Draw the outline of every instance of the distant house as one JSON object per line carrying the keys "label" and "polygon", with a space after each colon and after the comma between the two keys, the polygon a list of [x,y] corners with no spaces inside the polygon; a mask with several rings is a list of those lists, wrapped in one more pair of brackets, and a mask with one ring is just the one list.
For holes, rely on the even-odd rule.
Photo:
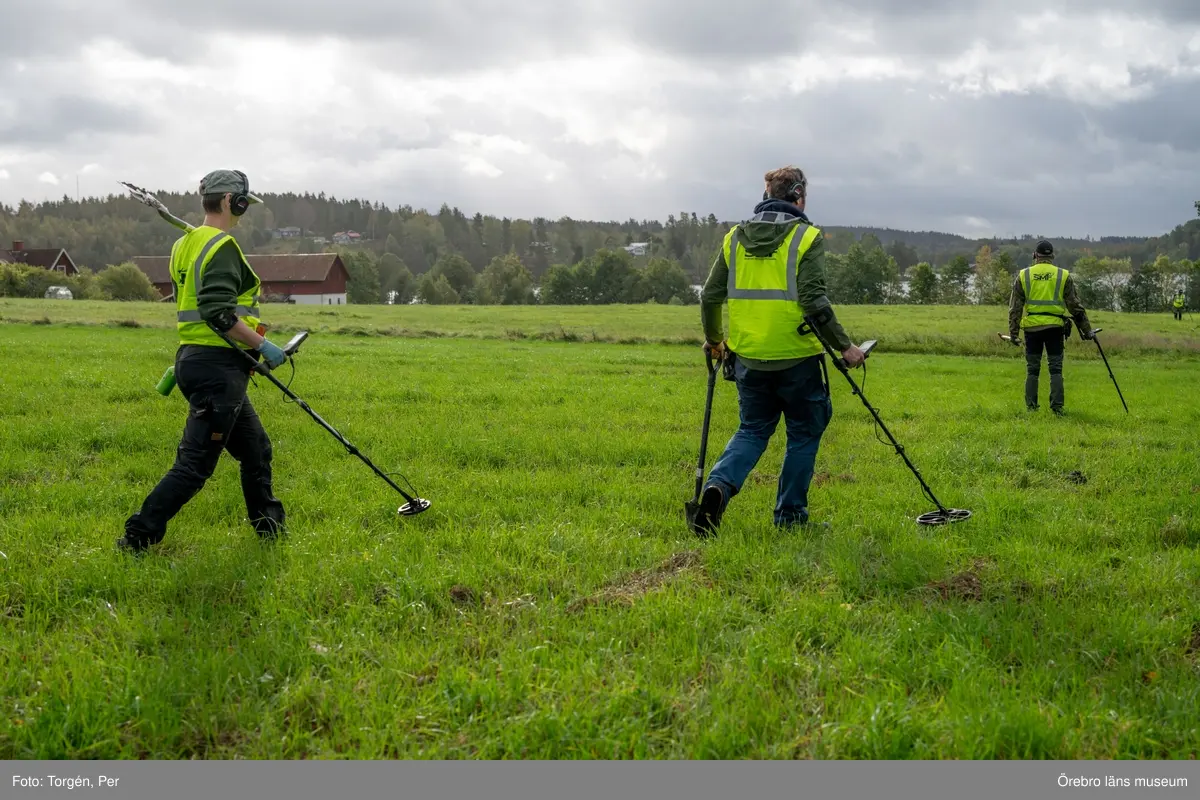
{"label": "distant house", "polygon": [[647,254],[650,247],[650,243],[631,243],[623,248],[626,252],[636,256],[642,256]]}
{"label": "distant house", "polygon": [[0,249],[0,263],[20,264],[42,268],[68,276],[75,275],[80,272],[65,249],[61,248],[33,249],[26,249],[23,241],[14,240],[11,249]]}
{"label": "distant house", "polygon": [[355,243],[361,240],[361,234],[353,231],[340,231],[333,234],[333,242],[337,244],[348,244]]}
{"label": "distant house", "polygon": [[290,226],[277,229],[273,232],[274,238],[295,238],[300,237],[302,232],[300,227]]}
{"label": "distant house", "polygon": [[[266,300],[301,304],[340,305],[346,304],[348,273],[340,257],[334,253],[318,254],[293,254],[247,255],[250,265],[262,282],[261,294]],[[173,299],[174,290],[169,271],[169,256],[140,256],[132,261],[144,272],[164,299]]]}

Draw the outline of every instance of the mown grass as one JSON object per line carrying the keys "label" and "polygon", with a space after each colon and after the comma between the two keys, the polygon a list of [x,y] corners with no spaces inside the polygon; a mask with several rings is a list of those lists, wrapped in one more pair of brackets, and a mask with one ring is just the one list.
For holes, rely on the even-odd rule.
{"label": "mown grass", "polygon": [[[3,301],[0,317],[49,316],[51,325],[0,324],[0,758],[1194,758],[1200,746],[1200,518],[1196,447],[1200,374],[1172,343],[1158,357],[1111,357],[1132,414],[1126,416],[1092,345],[1074,340],[1067,355],[1067,418],[1023,411],[1023,364],[1006,348],[995,358],[881,352],[870,363],[865,392],[945,504],[973,509],[974,519],[949,528],[918,528],[911,519],[932,507],[892,450],[878,443],[866,411],[834,372],[835,419],[821,449],[811,508],[817,527],[783,534],[769,526],[782,442],[774,442],[713,541],[694,540],[683,527],[682,504],[690,496],[705,388],[702,358],[695,347],[506,339],[493,332],[586,314],[614,334],[666,341],[694,334],[695,309],[472,309],[490,339],[314,335],[302,351],[293,388],[385,470],[401,469],[435,505],[411,520],[394,515],[401,499],[266,382],[250,392],[275,445],[277,491],[289,506],[290,539],[261,546],[244,522],[235,464],[227,458],[150,556],[134,560],[112,551],[123,521],[170,464],[186,408],[178,393],[163,399],[152,389],[175,349],[160,308]],[[1004,326],[975,311],[846,309],[858,339],[907,315],[913,336],[955,336],[963,318],[981,338]],[[328,328],[391,324],[392,313],[452,332],[457,309],[348,309],[328,319]],[[709,464],[736,427],[736,391],[718,383]],[[1143,344],[1172,330],[1169,320],[1112,315]],[[283,329],[305,326],[321,311],[291,307],[277,316]],[[150,327],[65,325],[68,306],[91,323],[131,318]]]}

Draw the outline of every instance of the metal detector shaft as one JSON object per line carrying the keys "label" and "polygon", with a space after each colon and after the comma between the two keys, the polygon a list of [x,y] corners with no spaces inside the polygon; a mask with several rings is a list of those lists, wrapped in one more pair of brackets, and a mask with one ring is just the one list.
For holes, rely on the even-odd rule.
{"label": "metal detector shaft", "polygon": [[1101,329],[1095,329],[1091,335],[1092,340],[1094,341],[1104,362],[1109,375],[1113,382],[1126,413],[1129,413],[1129,410],[1121,392],[1120,388],[1108,362],[1100,343],[1097,335]]}
{"label": "metal detector shaft", "polygon": [[359,458],[389,485],[405,498],[411,504],[419,504],[418,500],[404,491],[333,427],[324,420],[301,398],[275,377],[267,366],[259,362],[245,350],[237,346],[227,334],[220,331],[216,331],[229,345],[242,354],[252,365],[253,371],[267,378],[287,396],[298,405],[345,447],[349,453]]}
{"label": "metal detector shaft", "polygon": [[929,498],[935,503],[940,513],[949,517],[951,513],[934,494],[917,469],[908,457],[903,446],[899,444],[884,423],[877,411],[869,402],[857,384],[849,373],[849,369],[845,361],[837,351],[820,335],[812,318],[805,317],[805,327],[815,335],[829,355],[834,364],[850,384],[853,394],[859,397],[862,402],[889,440],[897,453],[917,479]]}

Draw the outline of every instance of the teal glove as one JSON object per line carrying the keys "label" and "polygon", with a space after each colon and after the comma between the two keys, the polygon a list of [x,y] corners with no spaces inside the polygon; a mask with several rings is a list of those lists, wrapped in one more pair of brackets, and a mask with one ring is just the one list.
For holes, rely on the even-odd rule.
{"label": "teal glove", "polygon": [[264,338],[262,343],[257,350],[262,354],[267,365],[272,369],[276,368],[284,363],[287,357],[284,351],[279,347]]}

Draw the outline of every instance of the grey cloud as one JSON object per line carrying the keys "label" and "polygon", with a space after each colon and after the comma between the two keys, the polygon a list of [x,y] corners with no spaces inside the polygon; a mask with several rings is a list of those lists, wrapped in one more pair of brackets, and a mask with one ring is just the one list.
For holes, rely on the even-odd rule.
{"label": "grey cloud", "polygon": [[144,130],[149,124],[148,114],[141,108],[116,105],[86,97],[67,95],[43,98],[17,94],[18,103],[12,104],[10,113],[0,113],[0,145],[36,145],[61,144],[72,138]]}
{"label": "grey cloud", "polygon": [[829,44],[830,27],[870,19],[881,39],[876,45],[841,45],[848,52],[879,50],[915,59],[960,52],[976,41],[1011,43],[1026,40],[1013,21],[1017,15],[1053,10],[1092,15],[1114,10],[1180,23],[1200,23],[1200,5],[1187,0],[927,0],[849,0],[835,5],[812,0],[744,0],[735,7],[712,0],[694,0],[682,8],[675,0],[445,0],[435,3],[398,3],[387,0],[344,1],[332,6],[323,0],[210,0],[202,5],[164,3],[159,0],[109,0],[104,4],[80,4],[66,0],[7,0],[5,21],[23,34],[0,57],[51,57],[44,41],[86,42],[103,35],[118,38],[141,54],[191,64],[213,55],[202,43],[210,34],[251,32],[299,40],[340,39],[376,51],[376,62],[400,73],[443,74],[510,65],[536,58],[550,58],[630,44],[715,67],[732,62],[751,62],[800,53]]}
{"label": "grey cloud", "polygon": [[[791,162],[805,169],[813,184],[811,199],[815,214],[829,224],[872,224],[962,231],[967,216],[989,220],[1000,232],[1059,231],[1067,233],[1158,233],[1190,215],[1190,195],[1200,175],[1200,158],[1178,157],[1173,171],[1155,169],[1163,154],[1125,134],[1121,127],[1138,118],[1139,111],[1119,106],[1100,115],[1044,95],[1014,95],[976,99],[957,97],[938,102],[921,92],[905,93],[906,82],[882,82],[877,84],[819,89],[784,103],[739,107],[736,114],[679,135],[664,166],[677,184],[677,194],[704,199],[718,216],[745,214],[759,194],[764,171]],[[1131,169],[1153,187],[1156,197],[1136,204],[1114,198],[1150,194],[1150,188],[1125,178]],[[1118,141],[1116,153],[1095,144],[1095,128]],[[687,108],[674,110],[684,119],[693,116]],[[1180,90],[1198,95],[1196,84]],[[704,105],[721,104],[719,99],[707,98]]]}
{"label": "grey cloud", "polygon": [[1147,146],[1163,145],[1177,152],[1200,155],[1200,94],[1197,82],[1172,79],[1157,86],[1149,96],[1128,102],[1116,108],[1104,109],[1095,113],[1096,118],[1111,135]]}
{"label": "grey cloud", "polygon": [[289,138],[291,146],[300,146],[327,155],[336,153],[349,164],[354,165],[371,162],[381,155],[396,152],[426,151],[434,150],[450,141],[448,130],[443,122],[438,121],[419,131],[408,129],[400,131],[382,125],[365,128],[346,129],[331,127],[323,117],[319,123],[292,132]]}
{"label": "grey cloud", "polygon": [[[986,219],[1001,233],[1158,233],[1191,216],[1192,187],[1200,182],[1200,84],[1150,71],[1133,75],[1151,93],[1144,99],[1097,109],[1072,103],[1053,91],[1020,95],[928,97],[939,87],[920,81],[847,81],[769,102],[747,103],[733,77],[737,64],[828,46],[829,29],[868,16],[882,38],[877,44],[849,47],[853,52],[902,57],[917,64],[962,51],[978,39],[1013,47],[1031,44],[1013,22],[1015,15],[1053,8],[1082,15],[1116,10],[1184,25],[1200,23],[1200,3],[1151,0],[1145,2],[1001,0],[850,0],[837,6],[805,0],[752,1],[738,9],[706,0],[682,7],[666,0],[566,2],[489,2],[478,0],[421,4],[344,0],[335,6],[313,0],[212,1],[201,7],[132,0],[78,6],[60,0],[7,0],[4,19],[23,34],[0,58],[0,68],[16,57],[40,63],[22,75],[18,93],[29,103],[18,118],[0,117],[0,143],[69,152],[74,162],[86,146],[67,139],[74,133],[143,129],[155,119],[149,108],[139,120],[131,111],[72,96],[69,90],[47,83],[50,65],[63,55],[46,41],[85,44],[100,36],[113,36],[139,52],[179,63],[218,62],[207,33],[270,33],[299,45],[328,36],[355,43],[355,53],[376,68],[433,78],[555,55],[582,54],[616,44],[651,51],[725,82],[715,87],[649,81],[631,91],[631,105],[655,109],[670,125],[670,144],[647,159],[611,138],[597,145],[569,141],[565,125],[548,110],[520,112],[446,98],[431,116],[374,121],[364,129],[344,127],[334,115],[315,110],[288,133],[290,152],[311,158],[309,183],[288,188],[431,207],[450,202],[470,213],[610,219],[661,217],[686,209],[727,219],[743,216],[760,196],[762,172],[785,163],[799,163],[814,181],[810,207],[817,222],[963,231],[966,216]],[[498,180],[464,174],[448,147],[455,131],[506,135],[565,165],[560,181],[545,184],[539,171],[505,165]],[[668,176],[662,180],[616,179],[619,164],[656,166]],[[402,176],[389,175],[379,165],[407,152],[420,154]],[[347,95],[369,105],[373,98],[348,64]],[[269,90],[276,83],[268,74],[251,78]]]}

